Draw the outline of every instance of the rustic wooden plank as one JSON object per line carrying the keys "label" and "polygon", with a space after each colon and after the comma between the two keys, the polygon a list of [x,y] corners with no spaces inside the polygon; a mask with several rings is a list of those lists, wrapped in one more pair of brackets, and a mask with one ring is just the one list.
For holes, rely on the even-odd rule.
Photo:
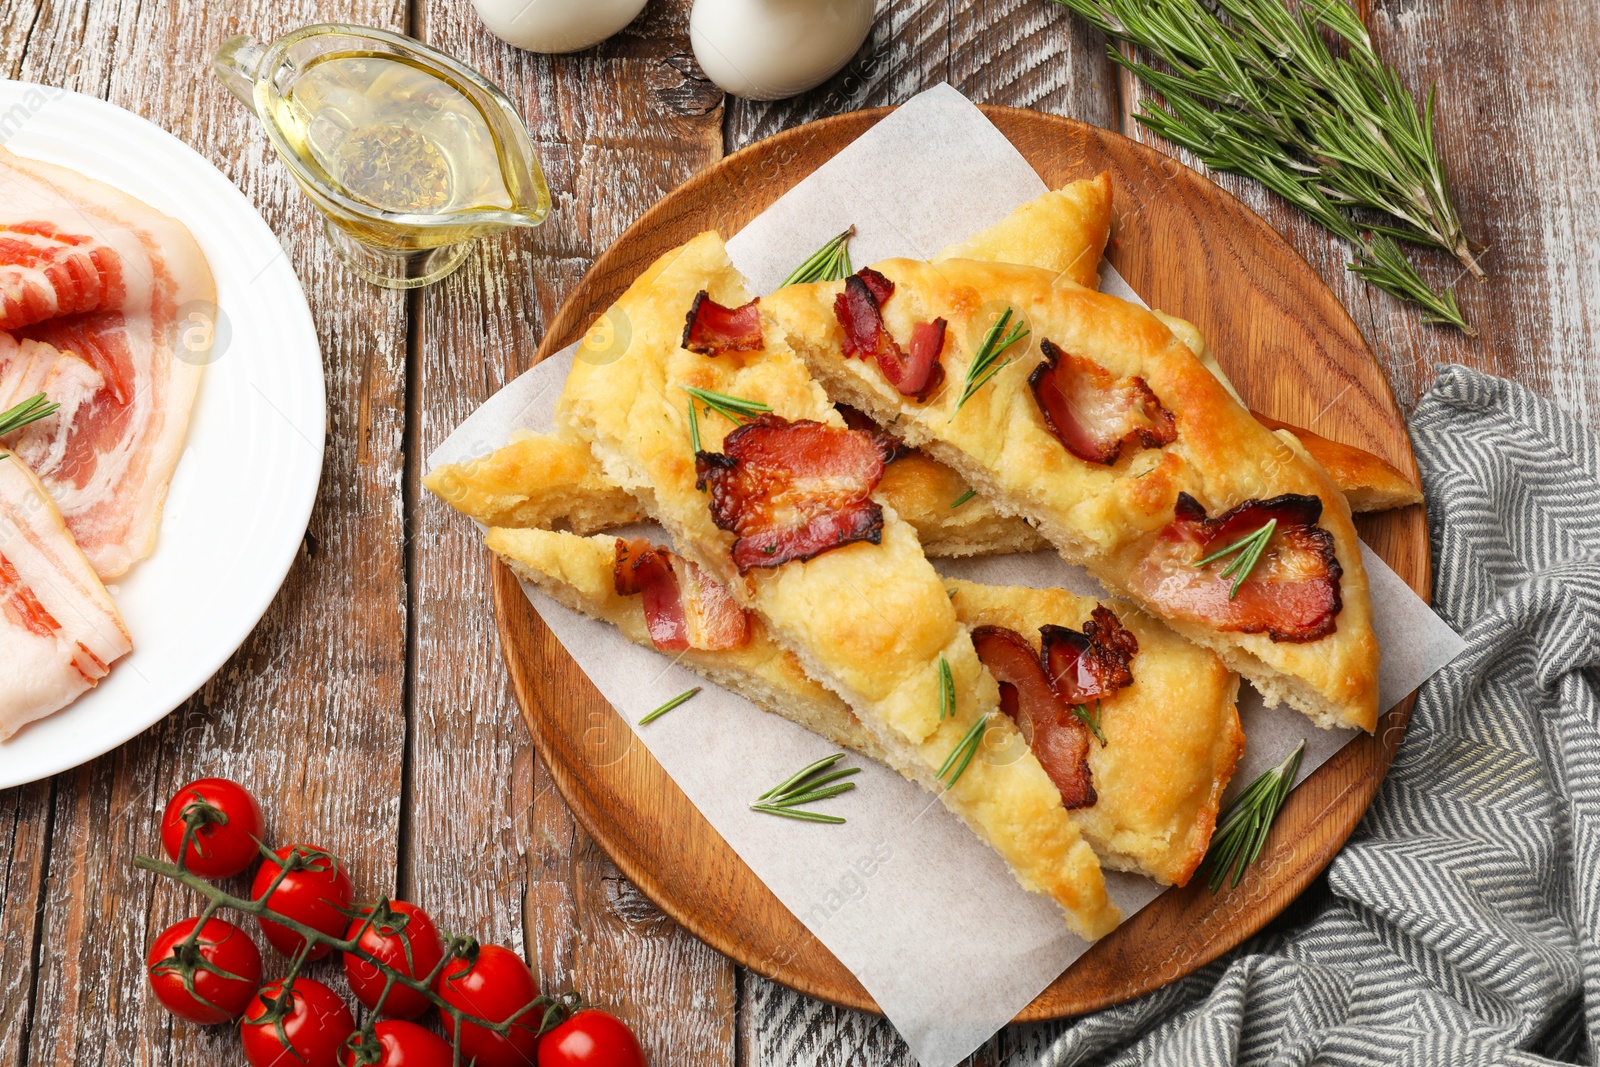
{"label": "rustic wooden plank", "polygon": [[1119,91],[1115,67],[1107,57],[1104,37],[1055,4],[1029,0],[978,0],[953,6],[950,18],[951,47],[948,74],[951,84],[976,102],[1026,108],[1062,115],[1107,128],[1116,128],[1119,114]]}
{"label": "rustic wooden plank", "polygon": [[38,910],[47,858],[52,798],[52,785],[47,781],[0,792],[0,842],[5,843],[0,865],[0,1067],[17,1067],[22,1064],[32,1017]]}
{"label": "rustic wooden plank", "polygon": [[[41,925],[43,936],[28,1063],[150,1062],[235,1063],[239,1054],[228,1029],[177,1025],[147,1003],[141,955],[160,928],[194,911],[194,900],[128,867],[131,856],[156,849],[155,823],[165,798],[185,780],[220,773],[246,782],[263,801],[276,840],[314,840],[345,856],[362,896],[389,892],[394,874],[404,722],[402,710],[405,616],[400,502],[405,320],[404,300],[360,282],[334,264],[311,211],[242,108],[208,73],[209,54],[222,38],[244,27],[267,38],[304,23],[333,18],[402,27],[403,4],[385,1],[332,8],[306,2],[220,9],[116,3],[43,9],[18,76],[101,95],[170,130],[217,164],[253,199],[280,237],[308,292],[324,349],[329,385],[330,435],[322,488],[303,552],[263,623],[223,670],[178,712],[118,751],[58,778]],[[335,962],[315,969],[321,979],[340,973]],[[284,962],[269,955],[268,971],[281,973]]]}
{"label": "rustic wooden plank", "polygon": [[420,296],[414,344],[412,431],[407,444],[414,549],[410,560],[417,639],[412,657],[413,705],[402,885],[437,914],[478,924],[481,936],[526,947],[546,989],[577,987],[633,1025],[656,1062],[733,1063],[734,974],[732,964],[673,924],[627,881],[575,822],[536,759],[508,688],[490,603],[488,556],[474,527],[418,486],[422,458],[477,406],[529,365],[547,322],[588,265],[646,207],[721,153],[721,94],[686,71],[688,3],[656,4],[620,36],[576,56],[539,56],[510,48],[491,36],[461,5],[434,1],[420,9],[416,35],[486,72],[526,115],[547,172],[555,208],[544,228],[487,241],[466,268]]}

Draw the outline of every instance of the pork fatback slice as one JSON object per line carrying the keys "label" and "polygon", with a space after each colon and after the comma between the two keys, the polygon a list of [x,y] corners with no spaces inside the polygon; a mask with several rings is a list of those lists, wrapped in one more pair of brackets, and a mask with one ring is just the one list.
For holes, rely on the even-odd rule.
{"label": "pork fatback slice", "polygon": [[[1,442],[28,463],[50,492],[82,550],[102,579],[119,575],[153,551],[168,485],[179,458],[202,367],[209,354],[209,325],[215,306],[215,284],[203,254],[184,225],[118,190],[64,168],[25,159],[0,149],[0,331],[8,331],[15,346],[0,342],[0,395],[21,392],[13,377],[48,375],[44,390],[63,410]],[[92,393],[83,394],[88,377],[74,364],[50,374],[36,365],[50,350],[88,365],[101,380]]]}
{"label": "pork fatback slice", "polygon": [[24,725],[61,709],[100,681],[115,661],[131,652],[131,642],[119,612],[84,554],[79,549],[44,486],[14,453],[0,460],[0,742],[8,738]]}

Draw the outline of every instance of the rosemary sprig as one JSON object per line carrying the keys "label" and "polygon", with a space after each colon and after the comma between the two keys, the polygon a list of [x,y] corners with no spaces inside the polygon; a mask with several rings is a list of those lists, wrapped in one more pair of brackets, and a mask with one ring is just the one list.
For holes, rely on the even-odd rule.
{"label": "rosemary sprig", "polygon": [[957,509],[974,498],[977,490],[969,488],[949,505],[951,510]]}
{"label": "rosemary sprig", "polygon": [[[695,400],[701,402],[709,409],[717,412],[737,425],[741,425],[753,415],[772,412],[772,408],[767,404],[700,388],[683,386],[681,388]],[[698,420],[691,422],[692,433],[698,437]]]}
{"label": "rosemary sprig", "polygon": [[952,788],[962,776],[979,748],[988,726],[987,716],[979,717],[959,741],[941,766],[936,777],[948,788]]}
{"label": "rosemary sprig", "polygon": [[811,282],[841,280],[853,272],[848,250],[848,240],[855,235],[855,228],[852,224],[847,230],[832,238],[805,260],[782,282],[780,287]]}
{"label": "rosemary sprig", "polygon": [[1213,893],[1217,892],[1232,870],[1231,886],[1238,886],[1245,870],[1259,856],[1266,837],[1292,786],[1303,757],[1306,743],[1303,739],[1280,764],[1261,775],[1233,800],[1220,815],[1207,857],[1210,873],[1208,885]]}
{"label": "rosemary sprig", "polygon": [[1100,723],[1101,711],[1101,702],[1097,700],[1095,711],[1091,713],[1085,704],[1076,704],[1071,708],[1073,715],[1086,725],[1103,748],[1106,744],[1106,740],[1102,732]]}
{"label": "rosemary sprig", "polygon": [[1230,601],[1236,597],[1243,583],[1254,569],[1276,529],[1277,519],[1271,519],[1259,529],[1195,562],[1194,567],[1203,567],[1237,552],[1236,558],[1219,576],[1224,579],[1235,578],[1229,596]]}
{"label": "rosemary sprig", "polygon": [[951,667],[945,654],[941,653],[938,664],[940,692],[940,720],[955,716],[957,707],[955,689]]}
{"label": "rosemary sprig", "polygon": [[640,719],[637,724],[642,726],[652,722],[690,700],[702,690],[701,686],[696,686],[672,698]]}
{"label": "rosemary sprig", "polygon": [[847,767],[834,771],[829,770],[845,755],[841,752],[815,761],[757,797],[750,809],[758,812],[806,821],[836,824],[845,823],[845,818],[803,809],[800,805],[831,798],[853,790],[856,783],[839,781],[859,773],[860,767]]}
{"label": "rosemary sprig", "polygon": [[[48,401],[46,394],[41,392],[0,413],[0,436],[4,436],[55,413],[60,407],[59,403]],[[0,453],[0,459],[8,458],[10,453]]]}
{"label": "rosemary sprig", "polygon": [[1429,321],[1446,322],[1470,332],[1450,292],[1429,288],[1391,238],[1446,249],[1474,275],[1483,276],[1463,233],[1433,137],[1434,92],[1420,109],[1395,72],[1378,57],[1361,19],[1345,0],[1306,0],[1291,7],[1282,0],[1056,0],[1117,40],[1139,46],[1153,62],[1141,62],[1111,48],[1111,57],[1162,98],[1144,102],[1139,121],[1161,136],[1194,152],[1208,167],[1240,173],[1260,181],[1358,249],[1349,269],[1387,292],[1420,305]]}
{"label": "rosemary sprig", "polygon": [[1006,349],[1031,333],[1020,322],[1007,333],[1005,331],[1012,318],[1014,310],[1008,307],[987,332],[979,348],[967,368],[966,380],[956,405],[956,412],[992,377],[1012,361],[999,361]]}

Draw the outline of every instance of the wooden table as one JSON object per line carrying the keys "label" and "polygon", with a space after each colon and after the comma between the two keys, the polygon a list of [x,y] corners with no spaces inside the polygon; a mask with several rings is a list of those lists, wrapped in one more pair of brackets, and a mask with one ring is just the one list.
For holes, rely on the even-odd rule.
{"label": "wooden table", "polygon": [[[619,874],[574,822],[537,763],[509,692],[490,613],[487,556],[471,528],[418,486],[423,457],[469,412],[526,367],[544,324],[593,258],[654,200],[726,152],[813,117],[898,101],[945,80],[975,100],[1055,111],[1153,141],[1132,119],[1140,91],[1107,60],[1104,39],[1046,0],[883,0],[871,41],[832,83],[795,100],[765,105],[727,98],[697,72],[687,37],[688,0],[655,0],[626,32],[579,56],[543,57],[510,49],[482,29],[466,0],[234,0],[228,3],[7,0],[0,15],[0,74],[101,96],[151,120],[195,147],[245,190],[278,234],[306,289],[323,344],[330,406],[323,487],[298,562],[261,626],[216,677],[165,721],[103,759],[0,797],[0,1047],[0,1064],[243,1063],[229,1031],[177,1024],[148,1005],[141,956],[158,930],[195,910],[191,899],[129,868],[130,857],[157,849],[155,826],[164,800],[186,780],[219,773],[246,783],[263,799],[276,840],[315,840],[349,859],[361,895],[396,894],[423,904],[448,927],[525,949],[548,988],[580,987],[635,1025],[657,1065],[908,1063],[903,1044],[883,1021],[808,1000],[742,970],[677,928]],[[1378,46],[1416,91],[1439,83],[1439,136],[1470,237],[1485,247],[1486,285],[1463,280],[1459,296],[1478,338],[1420,324],[1417,314],[1344,273],[1345,249],[1247,180],[1219,178],[1288,236],[1348,305],[1408,409],[1433,378],[1433,365],[1453,360],[1515,378],[1577,411],[1600,403],[1600,66],[1593,62],[1600,8],[1574,0],[1505,2],[1487,25],[1472,0],[1393,0],[1365,13]],[[242,31],[267,39],[313,21],[353,21],[407,32],[465,60],[502,85],[527,118],[546,166],[555,208],[544,228],[493,241],[447,282],[410,296],[369,287],[338,266],[265,136],[207,69],[217,42]],[[1032,1062],[1054,1030],[1008,1029],[976,1055],[980,1064]],[[1443,281],[1457,272],[1439,256],[1426,269]]]}

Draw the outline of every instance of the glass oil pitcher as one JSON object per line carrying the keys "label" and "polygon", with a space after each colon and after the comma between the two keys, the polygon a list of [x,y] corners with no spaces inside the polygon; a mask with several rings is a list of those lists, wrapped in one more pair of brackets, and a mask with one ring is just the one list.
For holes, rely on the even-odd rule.
{"label": "glass oil pitcher", "polygon": [[324,217],[326,233],[333,246],[360,276],[382,287],[404,289],[423,287],[449,274],[466,259],[476,238],[511,226],[532,227],[542,222],[549,210],[549,194],[525,125],[502,92],[465,65],[408,37],[375,28],[338,24],[304,26],[265,46],[249,36],[234,36],[219,48],[212,65],[227,87],[257,115],[277,152]]}

